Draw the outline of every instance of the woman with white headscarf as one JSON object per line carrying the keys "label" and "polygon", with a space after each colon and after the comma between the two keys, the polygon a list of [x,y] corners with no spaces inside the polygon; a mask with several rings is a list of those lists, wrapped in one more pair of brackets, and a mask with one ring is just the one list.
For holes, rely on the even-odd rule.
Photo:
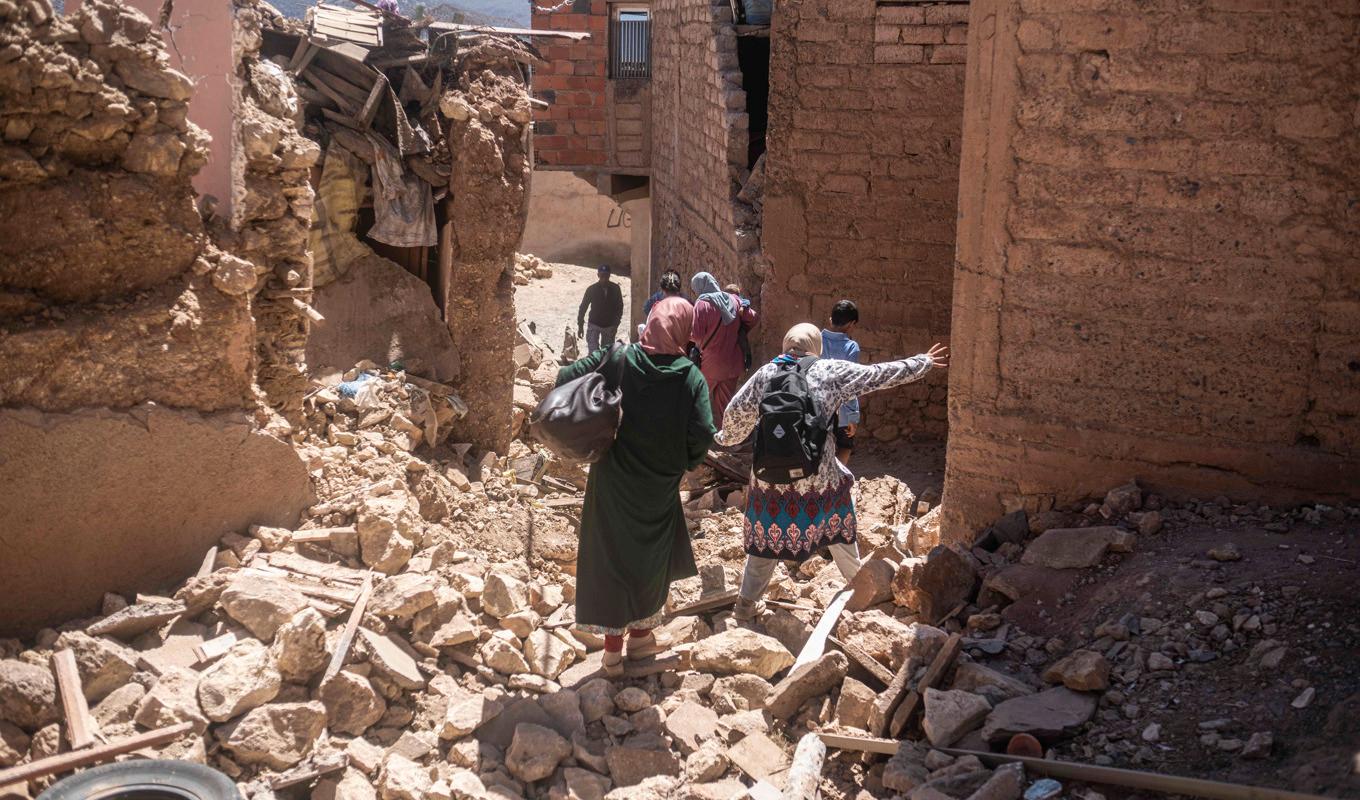
{"label": "woman with white headscarf", "polygon": [[[816,473],[789,484],[771,484],[757,478],[753,471],[748,484],[744,528],[744,543],[747,559],[735,615],[742,622],[754,620],[764,607],[761,600],[778,560],[802,562],[827,547],[846,581],[852,580],[860,565],[857,543],[856,517],[852,497],[853,475],[835,456],[835,446],[825,446]],[[902,360],[869,365],[830,359],[805,360],[821,355],[822,337],[819,327],[805,322],[790,329],[783,341],[783,354],[756,372],[729,402],[716,441],[725,447],[743,442],[760,420],[759,405],[773,377],[793,367],[805,367],[808,389],[822,422],[832,425],[837,411],[850,398],[916,381],[934,367],[947,367],[946,348],[937,343],[926,353]]]}
{"label": "woman with white headscarf", "polygon": [[739,296],[721,289],[717,281],[709,272],[699,272],[692,278],[691,286],[697,297],[694,316],[693,339],[701,355],[701,370],[710,390],[710,402],[715,420],[720,420],[746,369],[745,356],[741,341],[743,328],[748,331],[758,323],[757,313],[748,306],[744,306]]}

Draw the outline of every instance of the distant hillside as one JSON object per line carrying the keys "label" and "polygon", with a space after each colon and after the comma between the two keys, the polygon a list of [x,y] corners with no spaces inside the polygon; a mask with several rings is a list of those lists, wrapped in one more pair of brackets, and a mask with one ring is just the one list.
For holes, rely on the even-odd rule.
{"label": "distant hillside", "polygon": [[[455,21],[462,14],[462,21],[471,24],[499,25],[517,27],[528,27],[530,23],[530,0],[455,0],[451,1],[429,0],[423,3],[416,0],[398,0],[402,12],[409,15],[418,6],[424,6],[426,11],[437,19],[445,21]],[[308,8],[316,4],[311,0],[266,0],[288,17],[302,18]],[[337,5],[348,6],[343,0],[334,0]]]}

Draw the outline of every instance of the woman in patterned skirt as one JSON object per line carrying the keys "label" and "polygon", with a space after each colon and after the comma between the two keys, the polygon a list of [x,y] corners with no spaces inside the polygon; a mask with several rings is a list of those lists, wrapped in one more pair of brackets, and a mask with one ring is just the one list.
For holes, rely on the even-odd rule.
{"label": "woman in patterned skirt", "polygon": [[[835,458],[835,447],[825,447],[817,474],[787,485],[775,485],[750,477],[745,513],[744,542],[747,559],[735,613],[739,621],[755,620],[763,608],[762,598],[778,560],[801,562],[827,547],[847,582],[853,579],[860,565],[856,534],[856,517],[852,498],[853,474]],[[918,380],[934,367],[947,367],[946,348],[936,343],[927,353],[902,360],[868,365],[839,360],[818,360],[807,369],[808,387],[819,413],[829,408],[832,414],[851,398]],[[783,339],[783,354],[759,370],[735,395],[725,411],[717,442],[728,447],[744,441],[759,421],[759,402],[781,365],[794,363],[809,356],[821,356],[821,333],[817,326],[805,323],[794,326]]]}

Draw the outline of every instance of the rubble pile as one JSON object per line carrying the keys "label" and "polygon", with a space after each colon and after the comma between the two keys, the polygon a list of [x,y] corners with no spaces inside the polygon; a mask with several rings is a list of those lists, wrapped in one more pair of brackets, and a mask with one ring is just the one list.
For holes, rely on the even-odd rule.
{"label": "rubble pile", "polygon": [[515,253],[515,274],[514,281],[517,286],[528,285],[532,280],[551,278],[554,274],[552,266],[541,258],[530,254]]}

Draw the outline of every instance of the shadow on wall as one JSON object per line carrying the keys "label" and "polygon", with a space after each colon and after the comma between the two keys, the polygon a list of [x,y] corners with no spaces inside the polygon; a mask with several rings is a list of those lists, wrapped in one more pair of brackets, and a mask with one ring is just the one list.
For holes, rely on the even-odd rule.
{"label": "shadow on wall", "polygon": [[627,214],[609,198],[598,193],[590,183],[570,172],[538,171],[533,175],[527,223],[519,250],[550,262],[589,265],[605,264],[617,270],[626,270],[630,264],[631,244],[631,222]]}

